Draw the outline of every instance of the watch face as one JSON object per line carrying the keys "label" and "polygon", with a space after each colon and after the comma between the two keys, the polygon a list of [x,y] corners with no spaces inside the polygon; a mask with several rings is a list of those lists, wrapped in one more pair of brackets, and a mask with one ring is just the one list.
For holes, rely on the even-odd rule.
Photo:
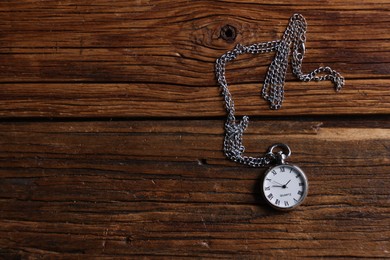
{"label": "watch face", "polygon": [[308,188],[308,184],[307,179],[305,175],[301,169],[296,166],[292,165],[285,164],[281,164],[271,168],[266,172],[262,187],[264,197],[267,202],[273,207],[277,209],[284,210],[290,210],[302,203],[305,198],[307,194]]}

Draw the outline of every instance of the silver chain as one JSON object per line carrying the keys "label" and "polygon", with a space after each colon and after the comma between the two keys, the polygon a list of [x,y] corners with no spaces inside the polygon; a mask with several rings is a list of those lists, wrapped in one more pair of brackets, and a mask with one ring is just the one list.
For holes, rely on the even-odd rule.
{"label": "silver chain", "polygon": [[[229,159],[236,162],[254,167],[263,167],[275,162],[276,158],[275,154],[268,151],[264,157],[249,157],[243,155],[245,148],[242,142],[242,136],[244,131],[248,125],[248,116],[243,116],[242,120],[236,122],[234,103],[231,95],[228,89],[225,73],[226,64],[235,59],[242,54],[257,54],[275,51],[276,53],[274,59],[270,65],[267,72],[261,92],[262,97],[270,103],[270,109],[280,109],[284,98],[284,86],[288,62],[288,58],[292,51],[292,73],[301,81],[321,81],[328,80],[332,82],[336,91],[339,91],[344,85],[344,78],[337,72],[329,67],[320,67],[307,74],[302,74],[302,63],[305,52],[306,33],[307,27],[305,18],[299,14],[294,14],[291,18],[281,40],[258,43],[247,46],[239,44],[232,50],[225,53],[220,58],[216,60],[215,71],[217,80],[221,88],[224,99],[227,112],[227,119],[225,126],[224,153]],[[324,74],[319,77],[318,74]]]}

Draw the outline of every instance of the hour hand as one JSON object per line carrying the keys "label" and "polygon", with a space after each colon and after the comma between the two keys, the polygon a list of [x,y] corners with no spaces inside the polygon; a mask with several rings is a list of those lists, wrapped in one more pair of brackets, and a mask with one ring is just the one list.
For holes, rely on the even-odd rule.
{"label": "hour hand", "polygon": [[285,185],[278,183],[280,182],[273,181],[271,182],[278,185],[272,185],[272,187],[282,187]]}

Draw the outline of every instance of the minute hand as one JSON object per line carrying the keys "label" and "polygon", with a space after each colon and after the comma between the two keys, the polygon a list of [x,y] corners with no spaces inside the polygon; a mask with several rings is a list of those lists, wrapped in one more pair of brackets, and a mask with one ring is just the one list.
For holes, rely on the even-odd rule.
{"label": "minute hand", "polygon": [[275,181],[271,181],[274,183],[278,185],[282,186],[284,185],[280,183]]}

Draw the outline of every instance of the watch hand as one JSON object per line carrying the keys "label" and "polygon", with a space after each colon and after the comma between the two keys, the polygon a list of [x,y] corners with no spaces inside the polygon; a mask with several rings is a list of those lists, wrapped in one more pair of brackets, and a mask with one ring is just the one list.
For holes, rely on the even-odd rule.
{"label": "watch hand", "polygon": [[271,181],[274,183],[278,185],[282,186],[284,185],[280,183],[275,181]]}
{"label": "watch hand", "polygon": [[290,180],[285,184],[284,185],[277,182],[275,181],[271,181],[276,184],[278,185],[274,185],[271,187],[280,187],[285,189],[286,187],[287,189],[287,186],[290,182],[292,180]]}

